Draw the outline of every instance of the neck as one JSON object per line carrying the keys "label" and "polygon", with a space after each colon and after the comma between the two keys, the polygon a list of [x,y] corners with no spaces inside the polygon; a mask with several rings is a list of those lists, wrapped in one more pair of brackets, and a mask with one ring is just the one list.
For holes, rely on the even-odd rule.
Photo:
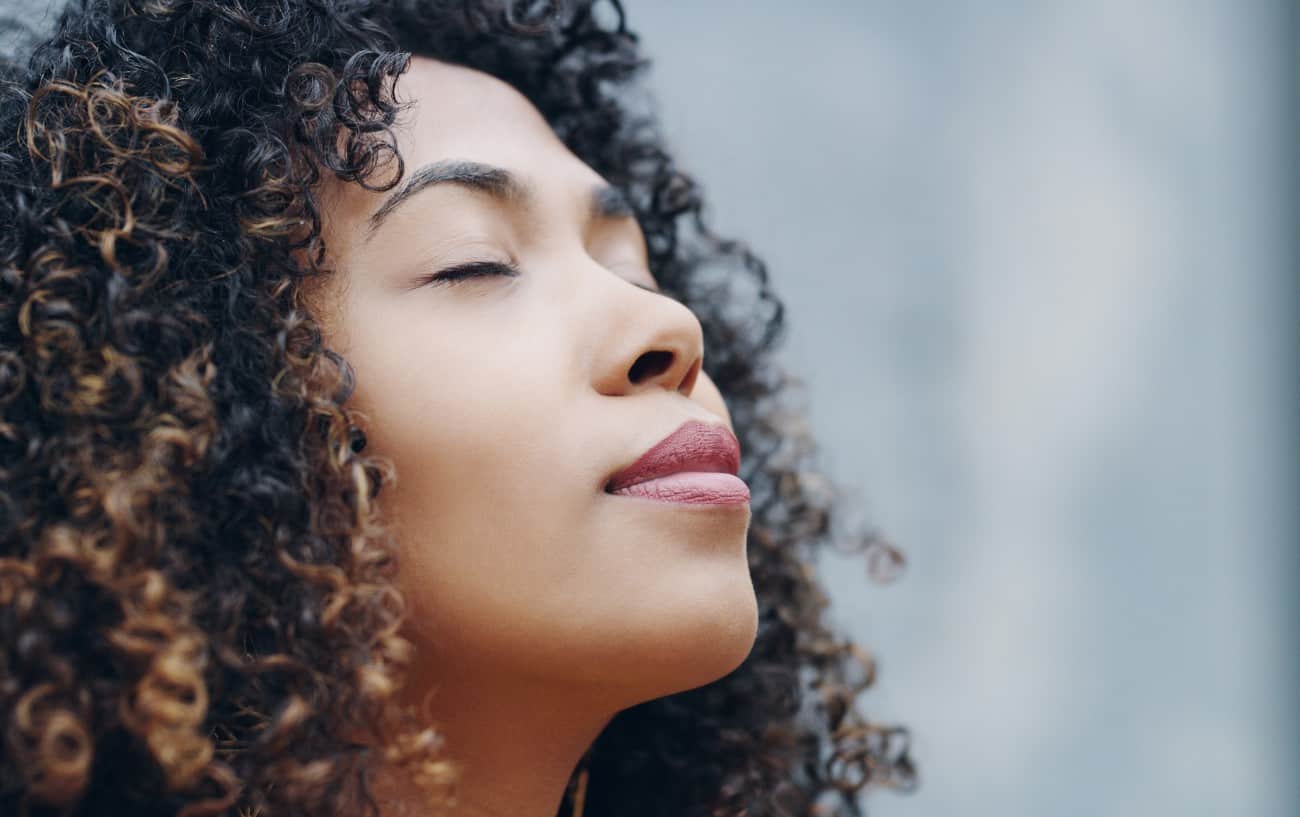
{"label": "neck", "polygon": [[[450,817],[554,817],[560,811],[568,781],[591,744],[616,713],[627,705],[608,693],[569,685],[562,689],[535,678],[512,678],[490,673],[455,675],[443,673],[435,681],[408,682],[403,700],[417,704],[417,711],[426,712],[435,730],[444,737],[444,752],[459,766],[456,803],[446,814]],[[373,787],[382,817],[426,817],[430,812],[418,789],[409,782],[381,772]],[[426,706],[418,705],[433,690]]]}

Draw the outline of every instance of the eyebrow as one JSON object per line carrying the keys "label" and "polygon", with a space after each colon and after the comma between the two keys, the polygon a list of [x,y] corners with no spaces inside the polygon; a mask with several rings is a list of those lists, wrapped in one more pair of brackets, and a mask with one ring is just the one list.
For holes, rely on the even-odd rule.
{"label": "eyebrow", "polygon": [[[427,188],[440,184],[451,184],[485,194],[500,201],[518,203],[528,208],[535,199],[534,191],[517,176],[504,168],[472,161],[448,159],[423,166],[413,173],[368,219],[368,228],[365,239],[369,239],[395,210],[408,199]],[[590,194],[589,213],[594,218],[621,218],[634,215],[635,211],[622,189],[604,183],[594,188]]]}

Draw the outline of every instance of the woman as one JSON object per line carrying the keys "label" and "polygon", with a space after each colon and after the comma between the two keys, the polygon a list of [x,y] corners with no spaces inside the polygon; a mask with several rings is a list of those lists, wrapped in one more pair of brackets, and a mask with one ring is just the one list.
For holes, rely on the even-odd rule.
{"label": "woman", "polygon": [[[782,327],[781,307],[756,256],[707,229],[697,186],[673,163],[635,92],[643,58],[618,6],[328,0],[87,0],[63,11],[53,34],[9,59],[1,111],[0,492],[0,711],[4,719],[0,814],[171,815],[696,815],[859,814],[863,787],[911,783],[905,731],[867,723],[854,706],[873,673],[865,652],[831,632],[810,557],[830,539],[831,500],[811,466],[813,450],[770,355]],[[897,555],[869,537],[858,541],[868,553]]]}

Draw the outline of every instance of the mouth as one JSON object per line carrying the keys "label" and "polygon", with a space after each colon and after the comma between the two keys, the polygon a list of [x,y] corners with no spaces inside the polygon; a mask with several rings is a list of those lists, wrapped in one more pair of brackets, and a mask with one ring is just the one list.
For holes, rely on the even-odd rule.
{"label": "mouth", "polygon": [[605,484],[605,492],[617,496],[636,497],[663,502],[717,505],[748,505],[750,498],[749,487],[737,476],[740,462],[740,445],[734,434],[723,426],[690,419],[643,454],[634,462],[612,475]]}

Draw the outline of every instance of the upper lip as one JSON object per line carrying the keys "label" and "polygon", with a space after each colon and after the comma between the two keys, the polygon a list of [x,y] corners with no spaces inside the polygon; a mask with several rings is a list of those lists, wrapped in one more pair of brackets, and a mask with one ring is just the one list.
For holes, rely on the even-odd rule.
{"label": "upper lip", "polygon": [[617,472],[607,481],[605,490],[611,492],[627,486],[675,473],[691,471],[698,472],[723,472],[736,475],[739,469],[741,452],[738,440],[730,430],[721,425],[695,420],[688,420],[666,437],[649,449],[630,465]]}

